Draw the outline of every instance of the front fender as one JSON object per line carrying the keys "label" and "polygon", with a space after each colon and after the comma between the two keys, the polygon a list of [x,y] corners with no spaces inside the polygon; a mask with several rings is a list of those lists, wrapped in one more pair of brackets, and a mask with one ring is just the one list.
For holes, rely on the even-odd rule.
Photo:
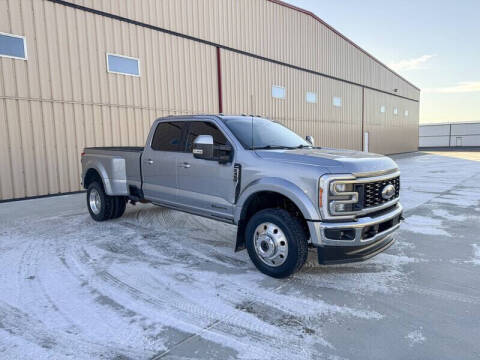
{"label": "front fender", "polygon": [[234,217],[235,223],[239,223],[244,205],[251,195],[264,191],[275,192],[287,197],[297,206],[306,220],[322,220],[316,206],[310,197],[297,185],[287,180],[280,178],[266,177],[261,179],[256,180],[247,186],[242,192],[239,197],[235,211]]}

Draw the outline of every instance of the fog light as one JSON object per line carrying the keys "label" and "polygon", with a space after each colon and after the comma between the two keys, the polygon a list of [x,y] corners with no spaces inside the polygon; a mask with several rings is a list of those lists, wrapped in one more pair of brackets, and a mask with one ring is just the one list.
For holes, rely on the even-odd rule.
{"label": "fog light", "polygon": [[355,231],[352,229],[326,229],[325,232],[325,236],[330,239],[335,240],[354,240],[355,238]]}

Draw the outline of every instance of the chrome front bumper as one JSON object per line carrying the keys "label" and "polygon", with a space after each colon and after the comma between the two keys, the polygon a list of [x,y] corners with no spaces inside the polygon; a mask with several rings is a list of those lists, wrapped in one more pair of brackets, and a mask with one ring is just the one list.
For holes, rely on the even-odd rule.
{"label": "chrome front bumper", "polygon": [[[384,230],[378,232],[373,236],[365,238],[364,230],[371,227],[380,226],[387,223],[392,220],[401,218],[403,208],[401,204],[397,203],[393,209],[387,213],[376,216],[367,216],[359,218],[354,221],[344,222],[327,222],[307,221],[311,237],[311,242],[313,246],[318,247],[334,246],[335,247],[341,246],[352,247],[363,247],[380,241],[392,235],[400,226],[399,222]],[[345,230],[354,232],[354,237],[350,240],[341,240],[328,238],[326,234],[326,230]]]}

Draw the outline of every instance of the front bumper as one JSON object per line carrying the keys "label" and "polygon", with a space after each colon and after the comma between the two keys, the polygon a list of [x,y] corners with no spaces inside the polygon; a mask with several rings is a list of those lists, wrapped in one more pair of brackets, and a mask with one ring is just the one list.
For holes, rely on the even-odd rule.
{"label": "front bumper", "polygon": [[377,216],[367,216],[348,222],[319,222],[309,221],[308,224],[311,236],[312,245],[318,248],[319,262],[323,264],[348,262],[365,260],[383,251],[393,244],[393,233],[398,230],[402,216],[403,208],[401,204],[397,203],[392,209]]}

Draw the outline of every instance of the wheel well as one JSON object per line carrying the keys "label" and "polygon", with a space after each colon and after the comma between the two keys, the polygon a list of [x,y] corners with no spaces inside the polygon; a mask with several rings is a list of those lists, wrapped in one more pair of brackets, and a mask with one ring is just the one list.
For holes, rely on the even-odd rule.
{"label": "wheel well", "polygon": [[259,211],[269,208],[281,208],[286,210],[294,216],[300,219],[307,234],[309,234],[309,231],[307,223],[302,213],[295,203],[287,197],[277,192],[263,191],[251,195],[245,202],[242,209],[238,225],[236,247],[235,251],[239,251],[245,249],[245,229],[249,219],[252,216]]}
{"label": "wheel well", "polygon": [[90,184],[96,181],[97,182],[101,185],[103,186],[103,182],[101,177],[97,170],[96,170],[92,168],[88,170],[84,178],[83,185],[85,189],[89,189],[88,188]]}

